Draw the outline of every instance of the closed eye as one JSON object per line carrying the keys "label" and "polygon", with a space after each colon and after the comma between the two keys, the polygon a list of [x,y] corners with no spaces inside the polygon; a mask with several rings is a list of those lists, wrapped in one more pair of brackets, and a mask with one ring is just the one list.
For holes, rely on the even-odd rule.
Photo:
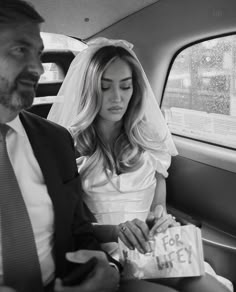
{"label": "closed eye", "polygon": [[110,87],[104,86],[101,87],[102,91],[106,91],[110,89]]}
{"label": "closed eye", "polygon": [[123,90],[127,90],[132,89],[132,86],[124,86],[126,87],[122,86],[121,89]]}

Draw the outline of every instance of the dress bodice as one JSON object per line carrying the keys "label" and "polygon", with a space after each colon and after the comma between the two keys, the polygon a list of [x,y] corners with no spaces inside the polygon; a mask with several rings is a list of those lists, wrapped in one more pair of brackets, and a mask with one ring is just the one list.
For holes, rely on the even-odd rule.
{"label": "dress bodice", "polygon": [[[154,195],[156,183],[155,172],[161,173],[165,178],[168,174],[167,169],[170,163],[170,157],[168,162],[168,156],[163,157],[159,156],[159,158],[148,152],[143,152],[143,163],[141,167],[131,172],[123,173],[119,175],[115,174],[111,177],[111,182],[107,178],[104,172],[97,174],[91,173],[82,183],[84,191],[84,201],[95,216],[98,222],[102,224],[116,224],[137,218],[141,220],[145,220],[149,211]],[[81,157],[77,159],[78,170],[80,171],[87,159],[86,157]]]}

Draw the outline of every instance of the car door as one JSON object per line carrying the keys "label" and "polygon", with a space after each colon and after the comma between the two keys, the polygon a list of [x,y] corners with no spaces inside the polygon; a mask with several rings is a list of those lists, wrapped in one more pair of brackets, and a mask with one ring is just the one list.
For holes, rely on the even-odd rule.
{"label": "car door", "polygon": [[162,109],[174,137],[174,140],[179,152],[178,156],[173,158],[167,182],[168,192],[168,200],[170,211],[188,222],[193,223],[201,227],[205,254],[205,259],[216,269],[219,274],[235,281],[236,249],[236,216],[235,209],[236,199],[235,195],[236,179],[236,116],[234,104],[235,100],[235,60],[234,56],[235,48],[235,35],[228,35],[196,43],[180,52],[173,61],[165,89],[162,102]]}

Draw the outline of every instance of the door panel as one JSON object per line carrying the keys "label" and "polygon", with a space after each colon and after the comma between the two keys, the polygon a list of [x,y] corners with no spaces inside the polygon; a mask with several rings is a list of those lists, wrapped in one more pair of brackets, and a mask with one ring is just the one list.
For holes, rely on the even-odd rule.
{"label": "door panel", "polygon": [[183,217],[190,222],[201,226],[204,244],[204,250],[205,258],[216,270],[221,275],[227,277],[235,282],[236,280],[235,270],[236,262],[236,211],[235,213],[236,199],[235,193],[236,187],[236,174],[234,162],[236,151],[220,147],[220,154],[216,150],[217,146],[212,145],[176,136],[174,139],[180,155],[173,158],[171,166],[169,170],[169,176],[167,180],[167,200],[169,208],[173,211],[177,212],[177,216]]}

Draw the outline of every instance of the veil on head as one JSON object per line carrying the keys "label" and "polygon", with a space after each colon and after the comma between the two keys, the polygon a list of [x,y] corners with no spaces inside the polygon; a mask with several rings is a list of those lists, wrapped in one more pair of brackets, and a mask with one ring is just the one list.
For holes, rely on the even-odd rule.
{"label": "veil on head", "polygon": [[118,40],[102,38],[98,38],[89,42],[88,43],[88,47],[82,51],[78,53],[72,62],[58,94],[58,99],[52,106],[48,116],[48,119],[69,129],[73,122],[76,118],[78,113],[78,109],[80,102],[80,98],[82,95],[83,86],[88,66],[93,55],[101,48],[105,46],[117,46],[122,47],[125,49],[136,59],[140,66],[142,71],[147,90],[147,98],[144,112],[147,122],[151,124],[153,128],[155,128],[157,133],[170,155],[177,155],[177,151],[173,141],[169,130],[153,92],[142,66],[133,50],[132,51],[133,45],[125,40]]}

